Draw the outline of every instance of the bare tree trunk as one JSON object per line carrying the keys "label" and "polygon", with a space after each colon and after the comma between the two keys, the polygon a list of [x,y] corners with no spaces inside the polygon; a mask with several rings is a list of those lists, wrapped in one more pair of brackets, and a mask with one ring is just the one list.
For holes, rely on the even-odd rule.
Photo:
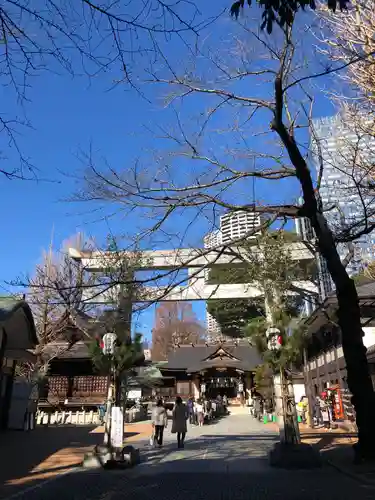
{"label": "bare tree trunk", "polygon": [[375,401],[373,387],[368,365],[366,354],[366,349],[363,343],[363,334],[358,296],[356,291],[354,282],[348,278],[347,283],[340,286],[337,290],[337,295],[339,304],[338,319],[342,334],[342,345],[346,364],[347,374],[347,381],[349,389],[352,394],[352,403],[355,409],[359,440],[357,449],[359,458],[361,457],[365,459],[375,457],[375,431],[373,422],[375,415]]}
{"label": "bare tree trunk", "polygon": [[107,393],[107,394],[105,421],[104,444],[110,447],[111,421],[111,416],[112,404],[114,392],[114,386],[112,378],[112,376],[110,376]]}
{"label": "bare tree trunk", "polygon": [[[285,444],[296,444],[300,442],[300,438],[296,411],[293,387],[288,375],[282,367],[278,373],[274,374],[273,380],[275,399],[275,406],[277,422],[279,427],[280,441]],[[267,285],[264,290],[265,300],[265,307],[267,323],[271,326],[277,326],[275,318],[275,308],[281,307],[279,294],[272,284],[269,289],[273,292],[267,291]]]}
{"label": "bare tree trunk", "polygon": [[314,402],[313,399],[310,374],[308,366],[307,352],[305,348],[303,351],[304,377],[305,385],[306,392],[306,395],[308,399],[308,420],[307,424],[311,427],[313,427],[313,410],[312,412]]}
{"label": "bare tree trunk", "polygon": [[290,427],[288,431],[290,435],[288,442],[295,444],[300,444],[301,441],[300,436],[296,406],[292,375],[289,375],[285,372],[283,372],[284,378],[286,401],[286,408],[287,422]]}
{"label": "bare tree trunk", "polygon": [[367,459],[375,457],[375,427],[373,423],[375,415],[375,398],[367,361],[366,352],[363,342],[363,335],[360,310],[358,297],[354,282],[349,277],[338,253],[333,235],[328,227],[321,208],[318,204],[310,171],[293,137],[286,128],[282,120],[283,93],[282,88],[282,75],[275,80],[276,109],[275,117],[272,127],[279,135],[288,152],[290,158],[296,170],[296,175],[302,187],[304,201],[303,214],[309,218],[316,234],[319,250],[326,261],[329,272],[335,285],[338,302],[338,323],[340,327],[342,336],[342,344],[347,371],[347,380],[349,389],[352,394],[352,402],[356,412],[356,419],[358,430],[358,445],[356,446],[357,458]]}
{"label": "bare tree trunk", "polygon": [[284,412],[283,395],[283,391],[281,373],[278,373],[273,375],[273,382],[275,398],[275,406],[276,420],[279,430],[280,442],[284,443],[286,442],[285,423]]}

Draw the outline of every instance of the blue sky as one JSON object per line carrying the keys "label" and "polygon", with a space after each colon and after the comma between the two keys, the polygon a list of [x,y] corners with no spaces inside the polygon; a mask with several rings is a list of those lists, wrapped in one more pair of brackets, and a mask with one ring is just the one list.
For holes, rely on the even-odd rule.
{"label": "blue sky", "polygon": [[[124,234],[131,225],[142,227],[143,221],[135,218],[119,216],[109,220],[101,220],[101,214],[94,211],[94,205],[66,201],[78,187],[76,177],[84,166],[84,153],[92,149],[97,160],[104,158],[112,165],[124,167],[146,153],[150,146],[163,148],[162,139],[152,138],[145,128],[168,123],[171,116],[162,106],[159,89],[148,90],[152,104],[141,98],[137,92],[124,85],[119,85],[109,91],[114,74],[102,74],[90,80],[85,76],[72,76],[59,69],[59,73],[47,71],[32,79],[23,110],[10,88],[2,86],[2,101],[9,103],[3,111],[8,117],[23,116],[24,110],[33,127],[19,129],[17,140],[22,151],[37,168],[36,173],[40,181],[12,181],[0,176],[1,195],[0,201],[3,235],[1,242],[0,281],[5,291],[8,287],[6,283],[25,273],[31,272],[40,258],[42,249],[48,246],[53,231],[55,247],[62,241],[80,230],[95,237],[100,244],[110,230],[115,234]],[[289,198],[294,190],[286,185],[281,194],[279,186],[275,192],[259,188],[259,195],[263,200],[272,201]],[[136,319],[139,329],[147,334],[151,328],[155,308],[151,308]],[[322,95],[317,90],[314,116],[332,114],[333,110]],[[197,245],[207,227],[206,220],[195,225],[189,241]],[[3,134],[0,143],[6,157],[5,162],[15,161],[16,153],[13,147],[9,147]],[[181,43],[169,43],[168,53],[175,62],[181,57]],[[215,35],[218,39],[226,33],[229,21],[226,17],[219,26]],[[204,304],[200,302],[193,305],[199,319],[204,319]],[[188,111],[198,111],[199,101]],[[176,224],[175,218],[170,225],[175,228]]]}

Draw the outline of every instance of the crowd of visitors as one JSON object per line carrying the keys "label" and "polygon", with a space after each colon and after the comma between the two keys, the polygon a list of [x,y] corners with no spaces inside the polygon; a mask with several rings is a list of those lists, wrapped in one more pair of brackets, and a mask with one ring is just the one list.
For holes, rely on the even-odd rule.
{"label": "crowd of visitors", "polygon": [[[326,390],[315,397],[310,412],[309,402],[307,396],[302,396],[296,404],[296,410],[299,422],[303,423],[309,426],[312,424],[316,427],[330,428],[336,422],[337,418],[335,412],[335,395],[333,391]],[[263,398],[259,393],[249,398],[248,403],[250,413],[259,420],[262,420],[265,416],[269,417],[274,411],[273,400]],[[311,423],[310,414],[313,420]]]}
{"label": "crowd of visitors", "polygon": [[[178,448],[183,448],[187,429],[187,419],[191,425],[202,426],[212,420],[220,416],[228,413],[228,401],[226,396],[219,396],[215,399],[203,398],[195,400],[192,396],[188,399],[186,404],[183,402],[181,397],[177,397],[172,411],[172,427],[171,432],[177,435],[177,442]],[[150,440],[150,445],[161,447],[163,444],[164,429],[168,426],[168,416],[166,406],[162,399],[158,399],[153,409],[151,418],[153,431]]]}
{"label": "crowd of visitors", "polygon": [[222,398],[220,395],[215,399],[205,398],[195,400],[192,396],[188,399],[187,404],[189,419],[190,424],[195,425],[201,426],[219,416],[224,415],[228,413],[228,400],[225,394]]}
{"label": "crowd of visitors", "polygon": [[313,410],[314,425],[319,426],[323,426],[326,428],[331,428],[332,423],[336,421],[336,417],[334,408],[335,402],[334,397],[334,393],[330,393],[327,391],[323,391],[320,396],[316,396],[314,403]]}
{"label": "crowd of visitors", "polygon": [[259,420],[263,419],[264,415],[269,415],[273,413],[274,409],[274,405],[272,399],[268,398],[264,398],[259,394],[255,394],[249,397],[247,402],[249,409],[249,413]]}

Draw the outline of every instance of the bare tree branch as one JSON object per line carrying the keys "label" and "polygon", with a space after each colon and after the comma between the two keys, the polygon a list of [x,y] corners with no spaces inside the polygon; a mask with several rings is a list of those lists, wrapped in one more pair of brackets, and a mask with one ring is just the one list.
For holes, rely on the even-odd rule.
{"label": "bare tree branch", "polygon": [[[145,97],[140,88],[138,78],[142,71],[155,64],[158,58],[156,45],[159,38],[170,37],[182,41],[186,39],[193,40],[206,27],[212,23],[221,12],[214,13],[209,17],[203,16],[194,2],[187,0],[145,0],[140,3],[134,0],[113,2],[106,0],[99,3],[88,0],[73,2],[69,0],[47,0],[37,3],[26,0],[5,0],[0,7],[0,63],[1,85],[10,89],[14,102],[18,104],[20,112],[25,115],[24,103],[29,97],[29,90],[37,77],[47,71],[55,72],[60,70],[73,74],[86,74],[89,78],[97,77],[99,73],[110,72],[114,75],[111,86],[126,83]],[[28,118],[8,117],[4,111],[0,116],[0,128],[8,149],[16,152],[18,159],[11,158],[7,167],[0,168],[0,173],[11,179],[34,179],[37,169],[23,151],[19,132],[30,125]]]}

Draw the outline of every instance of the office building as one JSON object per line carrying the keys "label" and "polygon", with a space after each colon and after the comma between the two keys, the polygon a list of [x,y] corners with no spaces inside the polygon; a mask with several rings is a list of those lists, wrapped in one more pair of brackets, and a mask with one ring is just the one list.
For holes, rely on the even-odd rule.
{"label": "office building", "polygon": [[[364,192],[363,188],[359,194],[358,183],[365,184],[366,178],[363,168],[357,168],[372,164],[375,157],[375,138],[364,134],[355,132],[354,127],[349,126],[350,119],[345,120],[345,115],[339,114],[334,116],[321,118],[313,121],[314,137],[311,141],[311,161],[316,170],[318,178],[320,170],[320,157],[323,164],[323,171],[321,179],[320,196],[323,206],[327,210],[325,214],[330,227],[336,234],[356,223],[358,228],[364,227],[365,223],[364,217],[365,213],[370,214],[375,211],[375,197]],[[375,241],[373,235],[364,235],[355,242],[355,254],[347,268],[349,275],[358,274],[365,267],[367,263],[375,258]],[[346,244],[340,244],[338,248],[340,255],[343,259],[348,250]]]}
{"label": "office building", "polygon": [[[335,289],[330,275],[328,271],[327,264],[325,260],[319,252],[316,252],[315,257],[317,268],[317,275],[319,295],[319,301],[322,302],[327,296],[330,293]],[[297,218],[295,221],[295,225],[296,233],[300,236],[303,241],[312,242],[315,238],[315,234],[310,221],[308,218]],[[304,309],[304,313],[308,316],[314,308],[314,302],[306,299]],[[304,200],[300,199],[298,203],[302,204]]]}
{"label": "office building", "polygon": [[[354,151],[358,152],[358,145],[362,146],[360,150],[362,157],[368,161],[372,154],[375,159],[375,140],[371,137],[361,137],[345,124],[345,118],[342,114],[313,120],[314,138],[311,139],[311,162],[318,178],[320,174],[320,157],[323,163],[323,170],[319,192],[321,201],[325,210],[325,216],[330,227],[334,233],[340,232],[343,228],[362,221],[366,210],[371,213],[375,208],[375,199],[371,196],[365,196],[358,192],[357,183],[365,179],[363,171],[355,171],[353,157]],[[375,258],[374,235],[365,235],[354,242],[354,255],[347,268],[349,275],[355,275],[362,271],[369,261]],[[334,285],[328,271],[325,259],[317,252],[316,257],[319,287],[319,297],[322,302],[334,289]],[[300,218],[295,220],[296,233],[305,241],[311,241],[316,237],[308,218]],[[338,250],[341,258],[344,259],[348,251],[347,244],[338,244]],[[304,203],[301,198],[298,203]]]}

